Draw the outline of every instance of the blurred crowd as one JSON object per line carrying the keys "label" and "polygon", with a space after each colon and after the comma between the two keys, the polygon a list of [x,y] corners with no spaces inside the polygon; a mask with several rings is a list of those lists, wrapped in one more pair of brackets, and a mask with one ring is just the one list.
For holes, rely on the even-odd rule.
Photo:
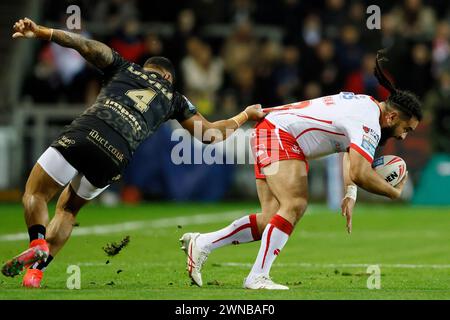
{"label": "blurred crowd", "polygon": [[[274,106],[344,91],[369,94],[381,101],[389,94],[378,83],[372,73],[377,49],[387,48],[389,60],[384,66],[398,87],[416,93],[424,103],[425,123],[430,129],[434,151],[450,152],[450,16],[450,0],[363,1],[329,0],[308,1],[298,0],[207,0],[161,1],[111,0],[83,1],[69,1],[80,6],[83,24],[81,32],[87,36],[105,42],[129,60],[141,64],[150,56],[161,55],[171,59],[177,70],[176,87],[193,101],[204,115],[212,119],[232,115],[250,104],[260,103],[264,106]],[[101,85],[98,74],[77,53],[53,44],[43,44],[37,52],[34,67],[24,83],[23,93],[37,103],[61,102],[89,104],[93,101]],[[47,1],[44,20],[64,28],[68,1]],[[367,6],[377,3],[381,10],[381,30],[367,29]]]}

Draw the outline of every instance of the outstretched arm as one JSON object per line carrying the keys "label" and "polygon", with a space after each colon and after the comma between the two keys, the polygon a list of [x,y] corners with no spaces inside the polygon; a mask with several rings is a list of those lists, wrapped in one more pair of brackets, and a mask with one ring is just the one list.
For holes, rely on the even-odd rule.
{"label": "outstretched arm", "polygon": [[344,152],[343,159],[343,176],[344,186],[346,194],[345,194],[341,204],[342,215],[346,218],[347,223],[346,225],[348,234],[352,232],[352,216],[354,207],[356,202],[357,192],[357,187],[355,183],[351,180],[350,175],[350,161],[348,152]]}
{"label": "outstretched arm", "polygon": [[182,122],[181,125],[187,130],[196,138],[206,144],[214,143],[222,141],[226,139],[237,129],[247,121],[250,120],[257,121],[262,119],[265,115],[261,109],[261,105],[257,104],[248,107],[243,111],[237,115],[229,119],[216,121],[217,122],[210,122],[199,113]]}
{"label": "outstretched arm", "polygon": [[89,39],[74,33],[57,29],[53,29],[38,25],[28,18],[24,18],[15,23],[13,29],[14,29],[13,38],[35,38],[43,40],[52,41],[62,46],[77,50],[86,60],[101,69],[102,69],[110,65],[113,61],[113,54],[111,48],[104,44],[98,41]]}

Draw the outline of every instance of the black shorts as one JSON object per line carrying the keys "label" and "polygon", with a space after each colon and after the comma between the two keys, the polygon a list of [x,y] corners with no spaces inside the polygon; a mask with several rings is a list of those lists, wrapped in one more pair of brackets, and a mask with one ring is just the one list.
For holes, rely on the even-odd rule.
{"label": "black shorts", "polygon": [[123,171],[131,159],[131,154],[126,140],[118,133],[104,122],[96,117],[90,116],[81,116],[73,121],[58,137],[51,146],[57,149],[72,166],[85,176],[88,181],[97,188],[102,188],[121,178]]}

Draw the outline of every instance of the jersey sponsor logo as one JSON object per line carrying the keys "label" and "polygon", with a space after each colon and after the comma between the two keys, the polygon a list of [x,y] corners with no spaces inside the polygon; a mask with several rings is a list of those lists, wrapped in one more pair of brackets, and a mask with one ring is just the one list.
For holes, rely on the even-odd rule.
{"label": "jersey sponsor logo", "polygon": [[379,139],[380,141],[380,136],[375,130],[370,128],[370,127],[363,125],[363,130],[365,133],[370,135],[376,142],[378,145]]}
{"label": "jersey sponsor logo", "polygon": [[57,142],[58,144],[65,148],[68,148],[70,145],[74,145],[75,144],[75,140],[69,138],[64,135],[57,140]]}
{"label": "jersey sponsor logo", "polygon": [[362,138],[362,140],[361,147],[366,151],[373,157],[374,157],[376,148],[378,144],[378,142],[373,139],[370,135],[366,134],[364,134]]}
{"label": "jersey sponsor logo", "polygon": [[351,99],[356,98],[355,94],[352,92],[342,92],[341,94],[343,98],[348,100]]}
{"label": "jersey sponsor logo", "polygon": [[375,159],[372,165],[373,168],[380,166],[384,164],[384,157],[380,157],[376,159]]}
{"label": "jersey sponsor logo", "polygon": [[119,174],[111,178],[112,181],[116,181],[120,180],[122,176],[120,175],[122,174]]}
{"label": "jersey sponsor logo", "polygon": [[297,153],[295,154],[300,154],[302,153],[299,147],[300,146],[294,145],[291,147],[292,152]]}
{"label": "jersey sponsor logo", "polygon": [[142,128],[134,115],[133,115],[128,111],[126,107],[115,101],[110,99],[107,99],[104,104],[104,106],[110,109],[117,114],[122,118],[129,123],[135,133],[142,131]]}
{"label": "jersey sponsor logo", "polygon": [[358,99],[356,100],[362,99],[366,99],[367,97],[366,95],[360,94],[355,95],[353,92],[341,92],[340,94],[344,99],[348,100],[353,99]]}
{"label": "jersey sponsor logo", "polygon": [[125,157],[123,153],[118,149],[111,144],[110,144],[108,140],[103,137],[97,130],[91,129],[90,133],[86,136],[87,139],[103,149],[104,150],[106,150],[108,155],[112,155],[113,157],[121,162],[123,162]]}

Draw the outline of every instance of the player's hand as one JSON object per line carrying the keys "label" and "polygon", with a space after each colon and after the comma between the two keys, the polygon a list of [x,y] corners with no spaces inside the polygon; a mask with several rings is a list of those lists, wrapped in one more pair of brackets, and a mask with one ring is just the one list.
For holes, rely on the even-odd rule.
{"label": "player's hand", "polygon": [[262,113],[262,108],[260,104],[257,104],[249,106],[245,109],[245,111],[248,117],[248,120],[257,121],[258,121],[264,118],[266,115],[263,111]]}
{"label": "player's hand", "polygon": [[351,198],[347,197],[345,197],[342,201],[341,205],[342,215],[342,216],[346,217],[347,222],[346,226],[347,228],[347,232],[350,234],[352,230],[352,217],[353,211],[355,204],[355,200]]}
{"label": "player's hand", "polygon": [[23,18],[25,19],[21,19],[14,24],[13,28],[14,32],[12,36],[12,38],[36,38],[39,28],[36,23],[31,20],[27,18]]}
{"label": "player's hand", "polygon": [[405,175],[401,181],[394,187],[396,191],[396,193],[393,199],[399,199],[402,193],[404,187],[408,179],[408,170]]}

